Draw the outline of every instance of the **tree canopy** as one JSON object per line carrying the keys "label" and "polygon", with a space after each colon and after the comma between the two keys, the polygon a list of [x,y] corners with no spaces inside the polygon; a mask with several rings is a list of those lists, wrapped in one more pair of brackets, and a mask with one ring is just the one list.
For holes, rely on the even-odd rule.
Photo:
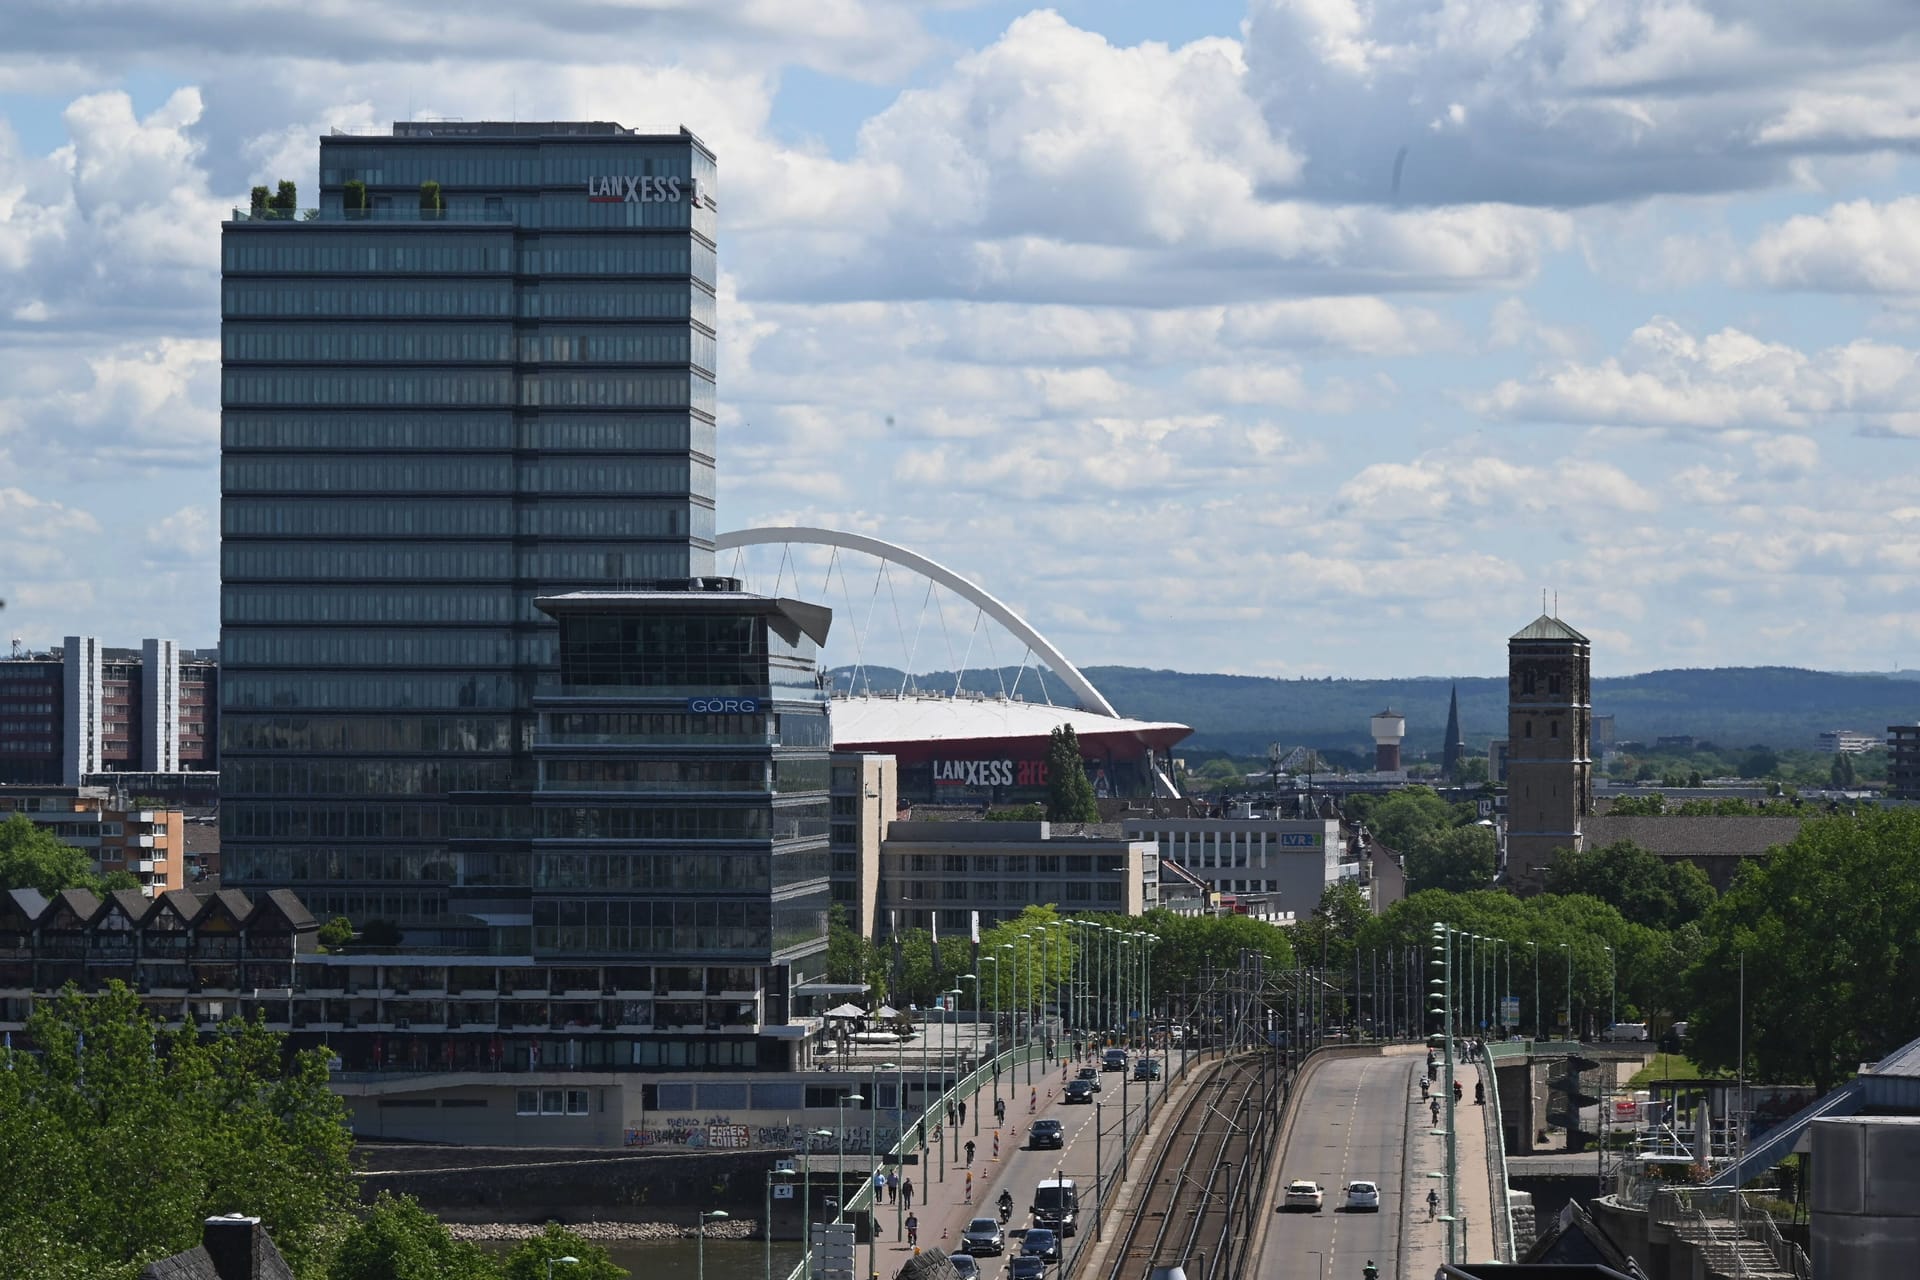
{"label": "tree canopy", "polygon": [[139,887],[138,879],[123,871],[104,876],[96,872],[92,861],[84,851],[66,844],[38,824],[17,813],[0,822],[0,890],[31,887],[50,897],[64,889],[80,888],[103,894],[118,889]]}
{"label": "tree canopy", "polygon": [[228,1021],[204,1039],[191,1024],[176,1033],[159,1025],[123,983],[90,996],[70,990],[34,1008],[25,1035],[39,1052],[0,1051],[0,1150],[7,1151],[7,1176],[0,1179],[0,1271],[15,1275],[131,1278],[144,1263],[193,1247],[207,1216],[236,1212],[258,1215],[300,1275],[312,1276],[335,1227],[356,1198],[344,1106],[328,1088],[325,1052],[308,1050],[283,1061],[281,1039],[258,1022]]}
{"label": "tree canopy", "polygon": [[1691,1052],[1704,1067],[1737,1067],[1741,1014],[1741,966],[1745,956],[1745,1035],[1749,1074],[1761,1080],[1801,1080],[1825,1089],[1848,1077],[1860,1061],[1875,1060],[1920,1033],[1920,810],[1900,809],[1815,819],[1804,824],[1797,838],[1764,860],[1748,864],[1702,920],[1703,945],[1686,981],[1692,993]]}
{"label": "tree canopy", "polygon": [[1547,872],[1546,889],[1558,894],[1589,894],[1611,904],[1628,920],[1655,928],[1675,928],[1700,918],[1711,905],[1716,895],[1705,873],[1693,863],[1682,861],[1669,862],[1626,839],[1604,847],[1579,851],[1561,850]]}

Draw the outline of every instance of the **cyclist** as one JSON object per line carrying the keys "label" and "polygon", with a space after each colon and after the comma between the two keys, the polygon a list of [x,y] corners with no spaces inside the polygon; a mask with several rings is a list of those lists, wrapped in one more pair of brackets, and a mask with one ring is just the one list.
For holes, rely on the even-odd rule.
{"label": "cyclist", "polygon": [[1433,1220],[1437,1215],[1440,1200],[1436,1189],[1430,1189],[1427,1199],[1427,1204],[1429,1212],[1429,1220]]}
{"label": "cyclist", "polygon": [[910,1214],[905,1221],[909,1247],[917,1247],[918,1218]]}
{"label": "cyclist", "polygon": [[1373,1261],[1369,1259],[1366,1264],[1363,1272],[1364,1280],[1378,1280],[1379,1276],[1379,1269]]}

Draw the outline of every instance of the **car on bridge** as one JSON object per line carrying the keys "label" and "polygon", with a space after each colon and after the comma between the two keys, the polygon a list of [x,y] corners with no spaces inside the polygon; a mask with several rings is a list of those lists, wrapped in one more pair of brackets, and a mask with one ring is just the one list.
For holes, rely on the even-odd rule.
{"label": "car on bridge", "polygon": [[979,1264],[968,1254],[957,1252],[948,1256],[948,1260],[961,1280],[979,1280],[982,1274]]}
{"label": "car on bridge", "polygon": [[959,1245],[961,1252],[975,1256],[1001,1255],[1005,1250],[1005,1237],[999,1221],[991,1217],[977,1217],[972,1219],[962,1233]]}
{"label": "car on bridge", "polygon": [[1012,1258],[1006,1273],[1008,1280],[1043,1280],[1046,1268],[1045,1260],[1037,1256],[1019,1255]]}
{"label": "car on bridge", "polygon": [[1128,1063],[1128,1053],[1126,1049],[1118,1047],[1113,1047],[1105,1050],[1102,1055],[1102,1070],[1108,1072],[1125,1071]]}
{"label": "car on bridge", "polygon": [[1346,1209],[1350,1212],[1378,1212],[1380,1208],[1380,1193],[1378,1187],[1374,1182],[1361,1180],[1352,1182],[1347,1188]]}
{"label": "car on bridge", "polygon": [[1161,1074],[1161,1064],[1157,1060],[1150,1058],[1141,1058],[1134,1063],[1133,1079],[1137,1081],[1148,1081],[1160,1079]]}
{"label": "car on bridge", "polygon": [[1039,1150],[1049,1148],[1064,1149],[1064,1131],[1060,1120],[1052,1118],[1043,1118],[1034,1121],[1030,1127],[1028,1143],[1030,1149]]}
{"label": "car on bridge", "polygon": [[1068,1082],[1062,1100],[1067,1103],[1090,1104],[1094,1101],[1094,1094],[1098,1086],[1093,1082],[1081,1079],[1076,1079]]}
{"label": "car on bridge", "polygon": [[1082,1066],[1076,1073],[1075,1079],[1089,1082],[1094,1093],[1101,1092],[1103,1088],[1100,1078],[1100,1070],[1090,1066]]}
{"label": "car on bridge", "polygon": [[1028,1229],[1023,1239],[1021,1255],[1040,1258],[1049,1262],[1058,1262],[1061,1257],[1061,1238],[1051,1229],[1034,1227]]}
{"label": "car on bridge", "polygon": [[1324,1206],[1324,1192],[1319,1185],[1309,1180],[1294,1180],[1286,1187],[1280,1209],[1284,1211],[1298,1211],[1319,1212]]}

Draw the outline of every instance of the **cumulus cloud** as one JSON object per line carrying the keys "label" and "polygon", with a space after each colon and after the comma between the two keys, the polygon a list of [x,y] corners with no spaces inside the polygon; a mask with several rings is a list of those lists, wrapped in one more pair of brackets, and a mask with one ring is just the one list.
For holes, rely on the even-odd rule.
{"label": "cumulus cloud", "polygon": [[1908,7],[1891,0],[1812,8],[1785,0],[1606,0],[1574,5],[1538,0],[1251,0],[1246,57],[1270,120],[1305,154],[1304,188],[1323,198],[1439,204],[1484,201],[1575,206],[1647,195],[1753,189],[1783,182],[1796,155],[1883,149],[1911,142],[1920,113],[1920,52]]}
{"label": "cumulus cloud", "polygon": [[1527,379],[1506,380],[1470,402],[1481,414],[1506,420],[1699,430],[1728,430],[1748,428],[1807,429],[1843,421],[1894,433],[1912,433],[1920,403],[1920,366],[1912,349],[1863,340],[1809,354],[1783,343],[1770,342],[1731,327],[1700,338],[1670,318],[1658,317],[1633,332],[1622,354],[1596,364],[1562,363]]}
{"label": "cumulus cloud", "polygon": [[1382,462],[1366,466],[1337,490],[1337,499],[1344,511],[1360,517],[1481,523],[1518,512],[1536,514],[1570,507],[1625,513],[1649,512],[1657,507],[1656,497],[1614,465],[1581,457],[1566,457],[1547,467],[1517,463],[1494,455],[1478,445],[1429,452],[1408,462]]}
{"label": "cumulus cloud", "polygon": [[1905,197],[1886,202],[1863,200],[1839,203],[1821,214],[1797,216],[1766,228],[1756,237],[1746,257],[1746,268],[1757,281],[1774,287],[1826,291],[1899,294],[1920,293],[1920,198]]}

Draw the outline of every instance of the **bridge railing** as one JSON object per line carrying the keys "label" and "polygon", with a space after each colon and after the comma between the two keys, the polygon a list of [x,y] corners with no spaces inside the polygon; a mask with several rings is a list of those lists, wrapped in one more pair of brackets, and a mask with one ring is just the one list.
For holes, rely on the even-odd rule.
{"label": "bridge railing", "polygon": [[1548,1041],[1488,1042],[1485,1047],[1490,1058],[1496,1060],[1520,1058],[1530,1056],[1557,1057],[1578,1053],[1584,1047],[1579,1041],[1552,1040]]}
{"label": "bridge railing", "polygon": [[1504,1128],[1500,1106],[1497,1074],[1494,1069],[1495,1057],[1492,1051],[1498,1046],[1486,1044],[1483,1048],[1487,1078],[1486,1105],[1484,1109],[1485,1141],[1492,1206],[1496,1262],[1511,1263],[1519,1262],[1512,1216],[1504,1146]]}
{"label": "bridge railing", "polygon": [[[919,1139],[923,1129],[929,1134],[928,1143],[934,1141],[930,1134],[941,1125],[934,1117],[944,1117],[948,1106],[955,1104],[979,1088],[1031,1059],[1037,1061],[1046,1058],[1046,1044],[1030,1043],[1002,1053],[981,1063],[972,1071],[957,1080],[953,1087],[926,1105],[921,1113],[926,1123],[909,1123],[883,1158],[888,1167],[903,1168],[906,1156],[924,1152],[926,1148]],[[846,1199],[839,1215],[841,1219],[852,1219],[874,1207],[873,1170],[868,1169],[863,1177],[860,1189]],[[800,1280],[808,1271],[806,1252],[811,1250],[811,1221],[803,1225],[807,1237],[803,1242],[803,1259],[789,1274],[787,1280]],[[839,1176],[843,1186],[846,1172],[842,1168]]]}

